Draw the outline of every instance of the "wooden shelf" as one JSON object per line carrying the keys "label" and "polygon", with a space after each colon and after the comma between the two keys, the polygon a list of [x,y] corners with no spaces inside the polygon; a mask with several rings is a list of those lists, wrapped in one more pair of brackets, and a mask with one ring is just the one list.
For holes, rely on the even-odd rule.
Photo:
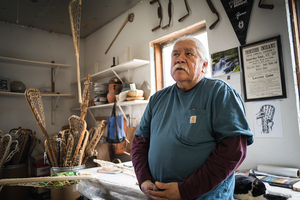
{"label": "wooden shelf", "polygon": [[[69,97],[74,98],[74,96],[70,94],[60,94],[52,93],[54,94],[50,93],[45,93],[43,94],[42,92],[42,97]],[[4,92],[0,91],[0,95],[3,96],[25,96],[25,93],[11,92]]]}
{"label": "wooden shelf", "polygon": [[[126,106],[139,105],[148,104],[148,100],[133,100],[131,101],[126,101],[119,103],[117,103],[117,106]],[[114,104],[112,103],[106,103],[108,104],[104,104],[93,106],[88,107],[88,109],[106,108],[113,107]],[[80,110],[80,108],[74,108],[70,110],[77,111],[75,110]]]}
{"label": "wooden shelf", "polygon": [[55,63],[48,62],[44,62],[28,60],[15,58],[0,56],[0,62],[2,62],[14,64],[19,64],[23,66],[25,65],[23,64],[29,65],[35,67],[55,68],[58,67],[63,69],[70,68],[71,66],[71,65]]}
{"label": "wooden shelf", "polygon": [[[128,70],[143,66],[144,65],[149,64],[149,61],[137,59],[133,59],[133,60],[126,62],[123,63],[107,69],[96,73],[91,75],[91,77],[94,81],[95,80],[99,78],[105,78],[110,77],[115,75],[113,71],[114,71],[118,74]],[[86,80],[86,78],[81,79],[81,83],[82,82]]]}

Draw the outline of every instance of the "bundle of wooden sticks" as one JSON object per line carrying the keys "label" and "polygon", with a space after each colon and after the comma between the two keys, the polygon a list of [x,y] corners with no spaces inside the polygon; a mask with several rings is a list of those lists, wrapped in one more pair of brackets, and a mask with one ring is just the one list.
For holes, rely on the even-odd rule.
{"label": "bundle of wooden sticks", "polygon": [[51,138],[47,132],[41,94],[37,89],[26,89],[26,98],[33,113],[35,118],[39,125],[46,139],[45,142],[45,146],[49,162],[52,167],[68,167],[79,166],[85,164],[89,157],[95,156],[95,151],[94,149],[99,141],[106,127],[107,122],[104,119],[97,128],[95,127],[91,128],[88,132],[85,118],[87,111],[89,101],[91,82],[91,77],[89,74],[84,84],[84,88],[82,98],[82,102],[80,106],[81,110],[80,116],[72,115],[69,119],[69,124],[70,128],[59,132],[58,134]]}

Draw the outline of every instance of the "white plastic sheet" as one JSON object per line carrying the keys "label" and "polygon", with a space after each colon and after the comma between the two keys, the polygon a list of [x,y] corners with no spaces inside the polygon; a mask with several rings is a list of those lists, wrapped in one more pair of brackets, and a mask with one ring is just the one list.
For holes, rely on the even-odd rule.
{"label": "white plastic sheet", "polygon": [[112,174],[100,173],[96,171],[102,167],[94,167],[96,168],[91,168],[80,170],[81,173],[85,173],[92,174],[96,179],[85,180],[79,183],[76,187],[77,191],[89,199],[94,200],[101,200],[105,199],[118,200],[140,200],[147,199],[143,192],[140,189],[137,183],[137,180],[134,173],[120,173]]}

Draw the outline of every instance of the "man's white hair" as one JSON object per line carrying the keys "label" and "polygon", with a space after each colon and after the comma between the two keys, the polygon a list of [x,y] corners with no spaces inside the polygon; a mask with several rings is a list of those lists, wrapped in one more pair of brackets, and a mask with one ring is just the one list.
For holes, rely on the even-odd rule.
{"label": "man's white hair", "polygon": [[196,38],[192,36],[183,36],[179,38],[175,41],[174,45],[178,42],[180,41],[191,40],[195,42],[196,46],[196,48],[202,60],[202,61],[207,62],[208,62],[208,56],[207,51],[205,47],[202,43],[201,41],[200,41]]}

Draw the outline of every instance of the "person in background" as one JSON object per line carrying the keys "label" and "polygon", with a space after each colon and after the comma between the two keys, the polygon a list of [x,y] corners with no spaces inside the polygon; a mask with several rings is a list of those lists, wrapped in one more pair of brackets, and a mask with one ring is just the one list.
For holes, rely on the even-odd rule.
{"label": "person in background", "polygon": [[221,199],[233,199],[234,185],[235,185],[234,172],[241,164],[246,157],[247,145],[253,144],[253,137],[246,119],[243,102],[239,94],[230,86],[221,80],[206,78],[205,74],[208,64],[206,49],[200,41],[193,37],[187,36],[178,39],[173,46],[171,66],[171,74],[176,83],[157,92],[151,96],[140,123],[135,133],[131,150],[133,166],[141,189],[148,199]]}

